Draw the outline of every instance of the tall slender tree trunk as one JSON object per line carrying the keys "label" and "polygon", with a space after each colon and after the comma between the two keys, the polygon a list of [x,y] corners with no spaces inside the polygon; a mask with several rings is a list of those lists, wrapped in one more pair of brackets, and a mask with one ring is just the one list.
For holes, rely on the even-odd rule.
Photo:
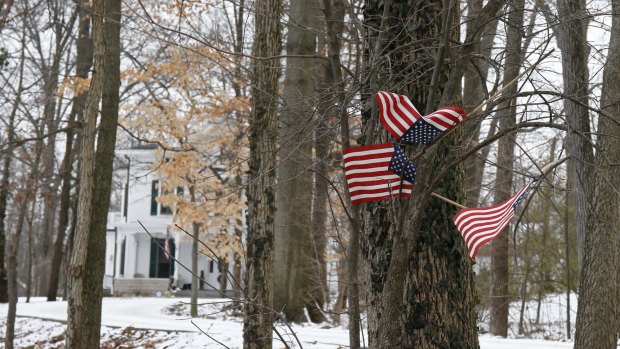
{"label": "tall slender tree trunk", "polygon": [[18,299],[17,266],[18,263],[17,258],[22,231],[24,230],[24,225],[29,203],[35,204],[33,187],[35,187],[38,175],[42,149],[42,142],[39,141],[36,150],[35,160],[30,173],[26,181],[26,185],[22,189],[22,200],[20,204],[15,232],[12,236],[9,244],[7,260],[8,272],[8,290],[9,302],[7,314],[5,339],[4,342],[6,349],[14,349],[14,342],[16,311],[16,307]]}
{"label": "tall slender tree trunk", "polygon": [[[506,337],[508,330],[508,314],[511,298],[509,294],[509,229],[505,229],[492,243],[492,280],[490,332],[495,335]],[[503,81],[504,85],[517,78],[522,60],[521,46],[522,42],[521,34],[523,23],[524,0],[512,0],[510,4],[506,32],[507,37],[505,67]],[[498,204],[509,198],[512,194],[514,151],[516,140],[510,136],[505,136],[498,141],[498,153],[494,203]],[[497,115],[500,131],[515,126],[516,120],[517,98],[510,98],[518,92],[518,85],[514,84],[506,90],[507,102],[501,104],[498,109]]]}
{"label": "tall slender tree trunk", "polygon": [[[53,252],[51,268],[47,293],[47,301],[56,301],[61,268],[66,231],[69,226],[69,213],[71,206],[71,189],[72,169],[75,158],[73,147],[75,135],[72,127],[66,133],[65,153],[61,168],[62,187],[61,187],[59,219],[58,229]],[[86,0],[80,0],[78,4],[79,10],[78,37],[76,47],[76,76],[83,79],[87,79],[90,68],[92,64],[92,42],[90,36],[90,23],[91,17]],[[73,103],[69,119],[69,126],[72,126],[76,119],[81,121],[85,102],[86,102],[87,93],[81,93],[73,98]]]}
{"label": "tall slender tree trunk", "polygon": [[565,139],[565,146],[571,158],[569,160],[569,169],[571,173],[573,190],[572,195],[575,205],[578,260],[580,267],[582,262],[585,234],[587,223],[587,209],[589,189],[589,169],[594,157],[590,141],[590,121],[588,108],[589,74],[588,65],[589,45],[587,41],[587,12],[585,0],[558,0],[557,5],[559,24],[556,31],[558,45],[562,53],[562,71],[564,94],[569,98],[564,98],[564,108],[568,124],[571,131]]}
{"label": "tall slender tree trunk", "polygon": [[25,31],[22,35],[19,69],[19,79],[16,94],[8,120],[6,141],[8,145],[3,159],[2,176],[0,180],[0,303],[5,303],[9,301],[8,292],[8,286],[7,273],[5,265],[6,235],[6,227],[5,223],[8,199],[9,195],[9,188],[11,172],[11,163],[13,155],[13,143],[15,139],[15,119],[18,108],[21,103],[21,95],[23,87],[23,81],[25,57],[24,51],[25,49]]}
{"label": "tall slender tree trunk", "polygon": [[[242,58],[244,38],[243,34],[244,24],[245,0],[240,0],[236,11],[235,24],[235,41],[234,52],[238,54],[235,58],[235,76],[233,79],[233,88],[235,92],[235,96],[239,98],[243,97],[242,89],[239,83],[241,77],[242,65]],[[233,286],[235,300],[241,300],[243,292],[242,291],[242,257],[241,253],[234,252],[233,255],[234,260],[233,265],[233,275],[234,279]],[[237,221],[237,225],[235,228],[235,236],[241,241],[243,233],[241,228],[242,220],[240,217]],[[240,175],[237,175],[236,180],[237,186],[242,187],[242,179]],[[239,193],[240,198],[244,197],[241,189]],[[242,117],[239,113],[237,117]]]}
{"label": "tall slender tree trunk", "polygon": [[[197,276],[198,274],[198,246],[200,226],[199,222],[192,222],[192,246],[191,263],[192,273],[191,288],[190,311],[190,317],[198,317],[198,303],[197,299],[198,297],[199,281]],[[189,189],[191,202],[194,203],[196,202],[195,186],[193,184]]]}
{"label": "tall slender tree trunk", "polygon": [[[348,304],[347,312],[349,317],[349,344],[352,349],[360,348],[360,337],[361,323],[359,295],[359,270],[360,242],[360,207],[350,205],[348,209],[350,214],[349,225],[350,229],[349,240],[347,244],[346,273],[344,266],[345,258],[341,258],[339,264],[338,277],[340,284],[335,309],[337,316],[334,322],[339,322],[339,314],[344,305]],[[338,0],[322,0],[323,10],[326,19],[325,24],[327,33],[326,37],[334,84],[334,93],[337,98],[337,108],[340,121],[340,138],[343,150],[350,148],[350,141],[349,122],[347,108],[347,99],[345,93],[345,82],[343,78],[340,51],[341,42],[339,38],[343,30],[344,8],[344,1]],[[350,198],[349,189],[345,189],[346,197]]]}
{"label": "tall slender tree trunk", "polygon": [[101,111],[101,119],[98,129],[94,179],[97,184],[93,189],[92,207],[97,209],[92,211],[92,218],[90,224],[90,237],[87,249],[86,265],[88,266],[84,275],[84,305],[90,310],[85,320],[84,340],[88,348],[98,348],[100,343],[100,338],[103,279],[105,268],[105,261],[107,222],[112,184],[114,154],[115,150],[119,105],[120,71],[120,38],[121,0],[105,0],[105,62],[104,66],[105,80],[103,84]]}
{"label": "tall slender tree trunk", "polygon": [[[27,259],[26,278],[26,303],[29,303],[32,293],[33,266],[34,255],[33,242],[33,231],[34,221],[36,214],[37,203],[36,200],[33,200],[28,220],[27,248],[27,254],[26,261]],[[35,191],[32,195],[33,198],[36,198],[36,188]]]}
{"label": "tall slender tree trunk", "polygon": [[[283,88],[283,106],[280,112],[280,122],[277,176],[278,182],[276,193],[274,274],[274,309],[282,310],[288,321],[301,322],[305,321],[304,308],[310,296],[310,274],[311,270],[308,266],[312,256],[311,215],[312,193],[312,139],[313,119],[315,104],[313,96],[315,92],[315,60],[310,58],[301,58],[288,56],[286,61],[285,76]],[[289,22],[286,49],[287,55],[312,55],[316,54],[317,40],[316,29],[318,16],[316,0],[291,0],[289,12]]]}
{"label": "tall slender tree trunk", "polygon": [[248,201],[248,221],[246,265],[246,299],[244,313],[244,349],[270,349],[272,345],[272,322],[274,318],[271,308],[273,301],[273,251],[274,239],[275,197],[274,186],[276,182],[275,170],[276,160],[277,114],[278,78],[280,74],[279,59],[268,58],[279,55],[282,47],[282,37],[280,20],[282,15],[282,0],[256,0],[255,5],[255,35],[253,49],[252,71],[251,114],[249,142],[250,146],[249,175],[247,195]]}
{"label": "tall slender tree trunk", "polygon": [[55,174],[56,170],[55,164],[56,156],[56,131],[58,127],[58,109],[59,105],[57,97],[61,63],[67,42],[66,38],[72,30],[75,20],[73,16],[67,24],[59,20],[64,9],[60,3],[55,2],[48,3],[51,14],[55,19],[51,24],[54,29],[54,37],[52,61],[50,66],[42,65],[42,71],[44,86],[44,100],[43,119],[48,135],[41,162],[41,179],[44,184],[41,189],[43,217],[41,224],[41,233],[38,240],[39,250],[37,254],[38,265],[36,269],[38,282],[37,294],[41,295],[46,294],[49,282],[51,260],[54,242],[54,231],[58,206],[58,181]]}
{"label": "tall slender tree trunk", "polygon": [[89,309],[85,293],[89,287],[86,283],[87,261],[94,211],[93,205],[95,169],[95,147],[96,129],[99,106],[105,79],[105,71],[106,43],[104,27],[105,5],[105,0],[93,0],[93,34],[94,70],[85,107],[85,112],[83,124],[79,176],[80,188],[77,212],[76,210],[77,222],[71,257],[68,270],[67,286],[68,290],[68,313],[66,337],[66,347],[74,349],[85,349],[94,347],[88,342],[90,330],[87,326],[88,318],[93,310]]}
{"label": "tall slender tree trunk", "polygon": [[532,267],[531,264],[532,257],[528,252],[530,249],[530,244],[529,242],[532,232],[529,226],[527,226],[525,240],[522,245],[525,252],[524,257],[524,261],[525,267],[523,280],[520,291],[521,301],[519,316],[518,329],[518,333],[521,335],[525,334],[525,314],[526,304],[529,300],[528,293],[527,291]]}
{"label": "tall slender tree trunk", "polygon": [[[490,65],[489,63],[495,36],[499,20],[496,18],[483,28],[480,39],[472,44],[476,47],[472,50],[477,51],[480,58],[472,57],[470,61],[467,65],[468,69],[464,72],[463,101],[463,108],[467,113],[477,107],[485,98],[485,87],[482,83],[487,81]],[[486,147],[476,156],[465,164],[465,177],[464,181],[465,205],[469,207],[474,207],[478,205],[482,183],[484,167],[490,151],[491,147]],[[470,134],[473,141],[471,145],[475,147],[480,137],[480,126],[476,123],[471,123],[461,126],[467,129],[466,134]],[[476,17],[483,7],[483,0],[468,1],[468,11],[467,15],[470,20]],[[474,31],[479,29],[474,27],[473,22],[469,21],[466,29],[468,34],[472,35]],[[493,123],[488,130],[494,130],[496,126],[496,119],[493,119]]]}
{"label": "tall slender tree trunk", "polygon": [[[604,67],[601,103],[601,112],[598,118],[597,150],[590,176],[588,198],[588,214],[584,244],[582,267],[580,277],[580,287],[575,338],[575,349],[607,349],[616,348],[618,333],[618,266],[620,259],[618,254],[620,231],[620,217],[618,210],[620,204],[618,165],[620,161],[620,89],[618,82],[620,78],[620,16],[613,16],[608,56]],[[612,0],[612,13],[618,13],[620,9],[620,0]]]}
{"label": "tall slender tree trunk", "polygon": [[310,296],[308,302],[312,303],[307,306],[311,321],[317,323],[324,322],[325,318],[320,311],[329,300],[329,291],[327,283],[327,269],[326,258],[327,236],[326,231],[328,188],[328,177],[327,164],[330,151],[330,145],[332,133],[327,124],[329,116],[334,110],[333,106],[335,97],[327,88],[333,83],[330,65],[323,63],[318,66],[324,71],[321,75],[323,82],[319,90],[320,101],[317,110],[317,125],[314,131],[314,141],[315,157],[311,227],[312,243],[310,260],[312,268],[310,278],[311,287],[309,289]]}

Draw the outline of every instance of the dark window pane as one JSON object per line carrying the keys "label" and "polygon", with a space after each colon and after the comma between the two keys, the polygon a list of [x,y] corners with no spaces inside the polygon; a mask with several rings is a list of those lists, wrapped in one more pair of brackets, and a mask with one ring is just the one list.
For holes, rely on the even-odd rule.
{"label": "dark window pane", "polygon": [[151,201],[151,210],[150,214],[153,215],[157,215],[157,210],[158,204],[156,200],[156,199],[158,195],[158,182],[159,181],[156,180],[152,181]]}

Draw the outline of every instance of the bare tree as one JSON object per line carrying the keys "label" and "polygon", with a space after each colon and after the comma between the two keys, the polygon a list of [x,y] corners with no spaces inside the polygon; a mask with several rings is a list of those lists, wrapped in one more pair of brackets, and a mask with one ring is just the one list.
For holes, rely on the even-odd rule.
{"label": "bare tree", "polygon": [[[430,198],[433,189],[452,197],[461,193],[458,178],[459,171],[451,164],[460,138],[457,132],[424,152],[416,155],[417,171],[416,183],[410,200],[396,200],[390,203],[368,204],[364,212],[363,254],[367,264],[368,299],[369,307],[368,314],[370,346],[374,348],[389,348],[396,343],[406,347],[433,348],[458,343],[465,347],[477,347],[477,342],[471,265],[461,237],[450,220],[456,210]],[[455,64],[455,60],[472,53],[474,41],[478,40],[481,28],[493,18],[502,4],[490,0],[471,23],[479,29],[466,37],[460,49],[450,48],[450,39],[454,39],[453,24],[457,3],[445,0],[443,6],[434,1],[414,4],[387,1],[381,6],[379,2],[368,2],[365,11],[365,21],[369,31],[367,47],[371,48],[369,74],[377,74],[375,85],[371,76],[369,85],[364,91],[366,100],[380,89],[407,95],[415,105],[428,113],[437,107],[437,99],[443,105],[458,103],[461,91],[460,81],[466,68],[464,64]],[[375,113],[363,113],[366,127],[362,136],[376,143],[388,141],[384,133],[375,131]],[[447,82],[441,84],[438,78],[442,74],[448,74]],[[444,57],[448,57],[448,65],[444,66]],[[431,280],[442,280],[438,286]],[[407,31],[408,26],[414,26],[415,30]]]}
{"label": "bare tree", "polygon": [[105,0],[105,21],[104,25],[105,37],[105,62],[104,67],[105,79],[103,84],[101,110],[101,116],[98,128],[94,179],[97,184],[94,188],[92,199],[92,207],[97,207],[92,212],[92,218],[90,224],[90,236],[87,249],[86,265],[88,265],[84,275],[84,306],[89,310],[87,316],[83,319],[85,323],[82,341],[89,348],[99,347],[100,338],[103,278],[105,267],[105,260],[107,221],[110,200],[117,129],[119,102],[120,74],[120,38],[121,16],[121,0]]}
{"label": "bare tree", "polygon": [[[492,271],[493,285],[491,297],[491,334],[507,337],[508,329],[508,318],[509,304],[511,300],[509,293],[509,245],[508,234],[501,234],[492,242]],[[521,51],[524,8],[525,2],[521,0],[511,0],[509,8],[507,20],[506,36],[507,40],[503,81],[504,87],[518,77],[521,64],[523,60]],[[511,136],[501,137],[498,143],[498,153],[494,203],[498,204],[512,196],[512,189],[515,140]],[[509,97],[504,103],[500,104],[496,116],[499,120],[499,130],[512,128],[516,123],[517,99]],[[515,84],[505,91],[505,96],[515,96],[519,87]]]}
{"label": "bare tree", "polygon": [[277,170],[278,182],[276,193],[274,274],[274,308],[283,310],[288,321],[301,322],[305,320],[304,309],[308,299],[310,286],[310,270],[309,265],[312,242],[310,233],[312,193],[312,141],[315,83],[315,60],[297,55],[311,56],[316,53],[317,41],[316,29],[318,17],[316,0],[291,0],[289,8],[289,22],[286,49],[287,56],[282,97],[283,101],[279,121],[281,125],[280,131],[279,162]]}
{"label": "bare tree", "polygon": [[[620,90],[618,83],[620,75],[620,16],[613,16],[608,56],[604,67],[601,103],[601,111],[598,116],[597,150],[594,160],[594,167],[590,170],[586,230],[580,279],[580,288],[575,337],[575,349],[608,349],[616,347],[618,335],[618,276],[620,220],[618,209],[620,205],[620,177],[617,170],[620,159]],[[614,0],[612,4],[612,13],[620,12],[620,1]]]}
{"label": "bare tree", "polygon": [[[56,301],[57,293],[60,275],[60,270],[65,242],[66,231],[69,226],[69,214],[71,203],[72,172],[75,155],[73,149],[75,133],[72,123],[83,120],[83,111],[87,93],[78,93],[72,100],[73,105],[69,117],[68,122],[70,126],[66,133],[65,153],[60,170],[60,175],[62,178],[58,229],[53,252],[52,261],[47,293],[47,301]],[[78,32],[78,36],[76,48],[76,77],[83,79],[87,79],[90,68],[92,64],[92,44],[90,36],[90,25],[91,17],[87,2],[82,0],[77,4],[79,13]]]}
{"label": "bare tree", "polygon": [[246,277],[246,297],[244,317],[244,349],[272,348],[272,327],[273,315],[270,309],[273,301],[273,259],[275,200],[274,186],[276,178],[275,174],[277,123],[277,105],[276,100],[280,70],[279,55],[282,47],[281,26],[282,4],[281,0],[256,0],[255,5],[255,35],[253,49],[251,102],[249,179],[247,194],[248,202],[248,217]]}
{"label": "bare tree", "polygon": [[89,245],[91,238],[91,231],[95,209],[93,208],[95,190],[94,183],[96,161],[95,150],[96,127],[99,107],[105,79],[105,64],[106,44],[104,24],[105,10],[105,0],[95,0],[92,7],[93,19],[93,34],[94,70],[85,107],[80,158],[80,169],[79,174],[80,188],[77,212],[77,223],[73,245],[73,249],[67,275],[68,301],[68,316],[67,321],[66,344],[69,348],[92,348],[87,339],[92,338],[88,331],[94,331],[98,334],[100,329],[87,328],[87,320],[92,309],[87,308],[88,304],[85,295],[88,289],[86,274]]}
{"label": "bare tree", "polygon": [[588,61],[589,49],[587,39],[587,13],[585,0],[557,0],[557,6],[559,25],[556,30],[558,45],[562,52],[562,73],[564,93],[564,108],[570,129],[565,140],[568,153],[572,156],[569,162],[573,186],[572,196],[575,203],[576,219],[577,246],[579,265],[582,261],[588,214],[586,213],[589,189],[589,173],[593,158],[593,152],[590,136],[590,120],[588,108],[589,80]]}

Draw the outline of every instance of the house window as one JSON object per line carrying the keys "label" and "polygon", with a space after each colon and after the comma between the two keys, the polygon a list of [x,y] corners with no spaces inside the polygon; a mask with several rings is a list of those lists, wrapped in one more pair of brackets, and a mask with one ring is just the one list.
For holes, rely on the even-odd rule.
{"label": "house window", "polygon": [[[154,216],[158,215],[158,211],[160,215],[170,215],[173,213],[170,207],[159,204],[156,199],[159,194],[159,180],[152,180],[151,199],[151,215]],[[184,191],[183,192],[183,188],[177,188],[176,193],[182,196]],[[169,193],[169,191],[164,191],[163,193],[164,195]]]}
{"label": "house window", "polygon": [[156,200],[156,199],[158,195],[158,191],[159,181],[157,180],[153,180],[152,182],[151,197],[151,208],[150,213],[152,216],[157,215],[158,209],[158,204]]}
{"label": "house window", "polygon": [[212,260],[210,260],[209,267],[209,272],[212,273],[214,272],[214,261]]}
{"label": "house window", "polygon": [[[170,278],[174,273],[174,263],[173,258],[168,258],[165,251],[166,239],[156,238],[151,238],[151,245],[150,262],[149,275],[150,278]],[[175,247],[174,240],[170,239],[168,240],[171,257],[175,257]]]}

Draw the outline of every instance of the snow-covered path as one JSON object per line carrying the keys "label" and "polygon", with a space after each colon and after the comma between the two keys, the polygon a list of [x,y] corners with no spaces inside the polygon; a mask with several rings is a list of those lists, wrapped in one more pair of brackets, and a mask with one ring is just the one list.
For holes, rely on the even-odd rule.
{"label": "snow-covered path", "polygon": [[[223,343],[232,348],[242,347],[242,322],[238,318],[226,316],[218,311],[221,307],[217,299],[204,300],[213,305],[203,306],[203,316],[194,320],[178,315],[174,315],[174,311],[164,311],[165,307],[171,309],[184,305],[178,302],[188,303],[189,299],[169,298],[103,298],[102,326],[170,331],[153,336],[160,339],[161,347],[172,348],[222,348],[215,340]],[[66,321],[66,302],[45,302],[41,299],[36,299],[31,303],[19,303],[17,311],[20,326],[29,327],[51,326],[45,337],[62,333],[63,326],[51,325],[49,321],[42,321],[37,319],[60,321]],[[342,327],[328,328],[317,325],[291,325],[305,349],[331,349],[348,346],[348,331]],[[572,343],[566,343],[538,340],[516,339],[500,339],[484,335],[480,337],[481,349],[567,349],[572,347]],[[4,334],[4,325],[6,317],[6,305],[0,305],[0,337]],[[287,328],[279,327],[278,330],[287,341],[294,341]],[[283,345],[274,341],[274,348],[279,348]],[[200,330],[206,332],[209,336],[202,334]]]}

